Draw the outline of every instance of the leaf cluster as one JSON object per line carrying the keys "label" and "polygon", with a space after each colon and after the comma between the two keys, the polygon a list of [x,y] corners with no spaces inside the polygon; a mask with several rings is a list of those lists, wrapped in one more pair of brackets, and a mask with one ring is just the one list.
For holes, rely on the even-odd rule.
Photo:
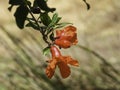
{"label": "leaf cluster", "polygon": [[[43,51],[43,52],[46,56],[46,52],[50,51],[49,50],[50,43],[51,45],[55,39],[54,38],[54,30],[58,28],[61,28],[67,25],[68,24],[72,24],[70,23],[60,23],[61,17],[58,16],[58,13],[55,12],[56,9],[54,8],[50,8],[47,3],[47,0],[35,0],[32,2],[28,0],[9,0],[10,7],[8,7],[8,10],[11,11],[14,6],[18,6],[17,7],[14,13],[14,17],[16,22],[16,26],[17,24],[18,28],[23,29],[25,27],[30,27],[34,29],[32,30],[36,30],[38,31],[42,34],[43,38],[43,39],[48,45]],[[51,17],[49,14],[49,13],[53,13]]]}

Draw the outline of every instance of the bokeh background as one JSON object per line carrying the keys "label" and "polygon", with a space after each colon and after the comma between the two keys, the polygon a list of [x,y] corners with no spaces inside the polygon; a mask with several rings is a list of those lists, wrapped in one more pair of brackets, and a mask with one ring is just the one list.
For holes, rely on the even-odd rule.
{"label": "bokeh background", "polygon": [[71,67],[72,74],[66,79],[62,79],[59,72],[57,68],[55,75],[52,79],[48,79],[45,74],[46,62],[51,55],[45,56],[43,55],[42,50],[46,45],[42,39],[39,32],[35,31],[31,28],[26,28],[21,30],[16,26],[13,14],[14,14],[14,10],[11,12],[8,11],[8,0],[0,0],[0,90],[74,90],[120,90],[120,5],[119,0],[86,0],[91,5],[91,9],[87,11],[85,3],[81,0],[48,0],[48,5],[51,7],[56,7],[58,13],[62,18],[62,22],[70,22],[74,24],[77,28],[78,37],[79,41],[78,45],[74,46],[67,50],[62,49],[62,53],[65,55],[69,55],[78,60],[81,65],[78,67]]}

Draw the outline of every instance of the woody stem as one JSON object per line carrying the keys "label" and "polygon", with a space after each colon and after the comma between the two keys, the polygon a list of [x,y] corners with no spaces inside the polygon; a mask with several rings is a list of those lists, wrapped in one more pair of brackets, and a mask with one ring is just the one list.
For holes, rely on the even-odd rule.
{"label": "woody stem", "polygon": [[[28,8],[30,14],[34,20],[39,29],[39,30],[43,37],[43,39],[48,45],[49,46],[52,44],[47,40],[48,38],[46,34],[45,36],[45,33],[38,23],[37,19],[36,19],[30,9],[30,6],[26,3],[26,5]],[[27,1],[24,0],[25,3]]]}

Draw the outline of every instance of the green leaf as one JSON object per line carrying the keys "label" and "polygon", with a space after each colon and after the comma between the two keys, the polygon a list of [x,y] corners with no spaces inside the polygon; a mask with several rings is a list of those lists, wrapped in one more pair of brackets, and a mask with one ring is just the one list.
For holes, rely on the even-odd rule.
{"label": "green leaf", "polygon": [[49,13],[41,13],[40,18],[42,22],[45,26],[48,26],[51,22],[51,20],[48,14]]}
{"label": "green leaf", "polygon": [[23,0],[9,0],[9,4],[16,5],[20,5],[24,3]]}
{"label": "green leaf", "polygon": [[37,0],[34,0],[33,5],[33,7],[38,7]]}
{"label": "green leaf", "polygon": [[56,24],[63,18],[59,17],[58,17],[56,21]]}
{"label": "green leaf", "polygon": [[46,2],[49,0],[44,0]]}
{"label": "green leaf", "polygon": [[48,7],[46,0],[34,0],[34,4],[33,4],[34,6],[37,2],[37,7],[38,5],[41,9],[42,10],[46,12],[53,12],[57,9]]}
{"label": "green leaf", "polygon": [[48,55],[48,54],[50,51],[50,47],[47,47],[43,49],[43,53],[44,55]]}
{"label": "green leaf", "polygon": [[58,21],[58,15],[59,14],[55,13],[52,18],[52,22],[51,22],[53,25],[57,23],[56,22]]}
{"label": "green leaf", "polygon": [[26,4],[30,6],[31,8],[31,2],[30,1],[26,1]]}
{"label": "green leaf", "polygon": [[50,24],[49,23],[48,28],[53,27],[60,21],[61,17],[60,16],[59,18],[57,13],[55,13],[52,18],[52,20]]}
{"label": "green leaf", "polygon": [[36,30],[39,30],[39,28],[35,23],[31,22],[30,21],[27,25],[26,23],[26,27],[31,27]]}
{"label": "green leaf", "polygon": [[16,10],[16,12],[14,14],[17,26],[21,29],[23,29],[24,28],[24,24],[27,16],[28,14],[28,8],[25,6],[24,5],[20,5]]}
{"label": "green leaf", "polygon": [[48,34],[54,29],[57,24],[61,19],[62,18],[57,16],[59,15],[56,13],[55,13],[52,18],[52,20],[50,24],[49,24],[47,28],[47,32]]}
{"label": "green leaf", "polygon": [[[23,0],[9,0],[9,4],[10,4],[12,5],[8,7],[8,10],[11,11],[14,5],[24,5],[24,4]],[[28,2],[28,1],[27,0],[27,2]]]}
{"label": "green leaf", "polygon": [[54,28],[55,29],[61,28],[67,25],[72,25],[72,23],[61,23],[57,24]]}

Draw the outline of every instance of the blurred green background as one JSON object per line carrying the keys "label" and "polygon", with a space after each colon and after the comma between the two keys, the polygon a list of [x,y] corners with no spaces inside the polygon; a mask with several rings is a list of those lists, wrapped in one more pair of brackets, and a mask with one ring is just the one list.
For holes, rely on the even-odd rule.
{"label": "blurred green background", "polygon": [[49,7],[56,7],[58,14],[62,17],[62,21],[69,22],[73,23],[77,28],[79,42],[77,46],[73,46],[67,50],[62,49],[62,53],[65,55],[69,55],[78,60],[80,64],[80,67],[71,67],[72,74],[66,79],[62,79],[58,70],[57,69],[55,75],[52,79],[48,79],[45,74],[46,62],[50,56],[43,56],[42,50],[46,45],[42,39],[40,33],[29,28],[25,28],[24,30],[19,30],[15,23],[14,16],[13,17],[14,11],[10,12],[8,10],[8,0],[0,0],[0,90],[74,90],[120,90],[120,5],[119,0],[86,0],[91,5],[91,9],[88,11],[85,4],[82,0],[48,0]]}

